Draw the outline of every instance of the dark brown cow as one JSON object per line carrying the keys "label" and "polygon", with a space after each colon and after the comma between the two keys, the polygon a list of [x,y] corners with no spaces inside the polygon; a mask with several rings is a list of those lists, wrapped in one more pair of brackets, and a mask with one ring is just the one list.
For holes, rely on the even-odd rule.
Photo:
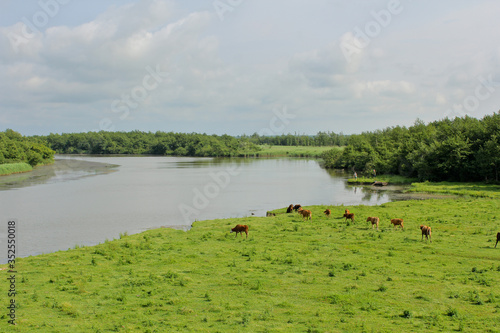
{"label": "dark brown cow", "polygon": [[330,209],[326,209],[324,212],[324,214],[328,217],[330,217],[331,213],[331,210]]}
{"label": "dark brown cow", "polygon": [[342,216],[345,217],[345,221],[347,221],[347,219],[350,219],[353,223],[354,221],[354,213],[346,213]]}
{"label": "dark brown cow", "polygon": [[399,225],[404,231],[403,219],[397,218],[395,219],[391,219],[391,224],[393,224],[395,228]]}
{"label": "dark brown cow", "polygon": [[379,229],[379,218],[377,217],[368,217],[367,220],[367,222],[371,222],[372,224],[372,228],[373,230],[376,225],[378,231]]}
{"label": "dark brown cow", "polygon": [[422,242],[425,234],[426,239],[432,242],[431,237],[431,227],[423,225],[420,225],[420,227],[422,234]]}
{"label": "dark brown cow", "polygon": [[292,208],[296,211],[300,210],[298,209],[301,208],[301,205],[299,204],[297,204]]}
{"label": "dark brown cow", "polygon": [[246,234],[246,238],[248,238],[248,226],[239,224],[234,227],[234,228],[231,229],[231,233],[234,232],[236,232],[236,236],[235,234],[236,237],[238,233],[241,233],[241,237],[244,231]]}
{"label": "dark brown cow", "polygon": [[292,213],[294,206],[293,204],[290,204],[287,209],[286,213]]}
{"label": "dark brown cow", "polygon": [[497,238],[495,246],[495,249],[497,245],[500,240],[500,232],[497,233]]}

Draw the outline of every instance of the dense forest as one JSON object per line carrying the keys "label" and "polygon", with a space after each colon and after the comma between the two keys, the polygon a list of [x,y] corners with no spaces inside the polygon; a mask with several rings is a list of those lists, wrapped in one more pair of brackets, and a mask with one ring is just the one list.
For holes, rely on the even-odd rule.
{"label": "dense forest", "polygon": [[333,150],[323,153],[326,168],[348,168],[354,171],[369,173],[374,169],[379,173],[403,175],[409,177],[416,177],[420,180],[441,181],[499,181],[500,156],[500,113],[495,113],[480,119],[469,117],[439,120],[426,125],[418,119],[412,127],[393,127],[371,132],[367,132],[349,137],[348,145],[342,150]]}
{"label": "dense forest", "polygon": [[235,137],[227,135],[222,136],[193,133],[189,134],[158,131],[154,133],[137,131],[127,132],[95,132],[64,134],[52,134],[37,138],[46,142],[48,146],[58,153],[75,154],[142,154],[188,156],[222,157],[241,156],[260,151],[259,145],[265,144],[289,146],[322,146],[345,145],[347,141],[347,136],[340,134],[319,132],[316,136],[299,135],[263,136],[258,135]]}
{"label": "dense forest", "polygon": [[45,141],[49,146],[58,153],[73,154],[144,154],[159,155],[223,157],[238,156],[242,151],[251,150],[258,150],[258,147],[247,140],[238,139],[228,135],[210,135],[193,133],[189,134],[158,131],[154,133],[137,131],[127,132],[109,132],[101,131],[95,132],[64,134],[52,134],[38,138]]}
{"label": "dense forest", "polygon": [[242,136],[241,138],[257,145],[265,145],[263,144],[282,146],[345,146],[348,142],[349,135],[339,134],[331,132],[326,133],[324,132],[318,132],[315,136],[311,135],[285,134],[278,136],[261,136],[256,133],[250,136]]}
{"label": "dense forest", "polygon": [[10,129],[8,129],[3,132],[0,132],[0,164],[15,163],[27,163],[33,166],[52,163],[55,152],[49,148],[40,140],[36,138],[25,137],[18,133]]}

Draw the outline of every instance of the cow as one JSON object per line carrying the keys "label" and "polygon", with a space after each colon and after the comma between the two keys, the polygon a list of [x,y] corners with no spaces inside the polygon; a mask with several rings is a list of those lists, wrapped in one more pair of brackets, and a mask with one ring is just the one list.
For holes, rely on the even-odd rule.
{"label": "cow", "polygon": [[500,232],[497,233],[497,238],[495,246],[495,249],[497,245],[500,240]]}
{"label": "cow", "polygon": [[331,213],[331,210],[330,209],[326,209],[324,212],[324,214],[328,217],[330,217]]}
{"label": "cow", "polygon": [[431,227],[423,225],[420,225],[420,227],[422,234],[422,242],[425,234],[426,239],[432,242],[431,237]]}
{"label": "cow", "polygon": [[266,211],[266,217],[269,217],[276,216],[276,214],[268,211],[267,213]]}
{"label": "cow", "polygon": [[369,222],[371,222],[372,226],[372,228],[373,230],[376,225],[378,231],[379,229],[379,218],[377,217],[368,217],[366,221]]}
{"label": "cow", "polygon": [[248,226],[239,224],[234,227],[234,228],[231,229],[231,233],[234,232],[236,233],[235,237],[236,235],[236,238],[238,233],[241,233],[241,237],[244,231],[246,234],[246,238],[248,238]]}
{"label": "cow", "polygon": [[395,219],[391,219],[391,224],[393,224],[395,228],[399,225],[404,231],[403,219],[397,218]]}
{"label": "cow", "polygon": [[345,221],[347,221],[347,219],[350,219],[352,223],[353,221],[354,223],[354,213],[346,213],[342,216],[345,217]]}
{"label": "cow", "polygon": [[308,219],[312,220],[312,212],[310,210],[306,210],[301,207],[299,207],[298,211],[297,209],[298,214],[303,216],[304,219]]}
{"label": "cow", "polygon": [[349,214],[350,212],[347,208],[345,211],[345,214]]}
{"label": "cow", "polygon": [[298,209],[301,208],[301,205],[299,204],[297,204],[292,208],[296,211],[300,210]]}
{"label": "cow", "polygon": [[290,204],[287,209],[286,212],[287,213],[292,213],[294,206],[293,204]]}

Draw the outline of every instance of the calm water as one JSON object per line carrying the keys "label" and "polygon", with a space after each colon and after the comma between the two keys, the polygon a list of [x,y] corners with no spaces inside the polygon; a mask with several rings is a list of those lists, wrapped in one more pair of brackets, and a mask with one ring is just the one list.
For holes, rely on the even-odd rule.
{"label": "calm water", "polygon": [[[170,226],[187,229],[193,221],[217,218],[242,217],[253,215],[265,216],[266,211],[298,203],[303,205],[380,204],[391,200],[387,192],[378,192],[347,186],[345,182],[346,174],[325,171],[315,160],[293,159],[226,159],[158,157],[80,157],[59,156],[54,166],[43,167],[31,173],[0,178],[0,218],[4,221],[13,218],[18,219],[17,241],[20,257],[63,250],[79,245],[95,245],[109,239],[118,238],[120,233],[127,232],[131,234],[154,228]],[[6,231],[6,222],[1,222],[0,246],[5,247]],[[116,165],[115,168],[105,165],[96,162]]]}

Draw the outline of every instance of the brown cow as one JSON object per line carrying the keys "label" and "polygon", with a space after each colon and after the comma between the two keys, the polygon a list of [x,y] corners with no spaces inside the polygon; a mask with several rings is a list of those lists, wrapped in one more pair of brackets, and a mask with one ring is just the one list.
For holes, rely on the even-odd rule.
{"label": "brown cow", "polygon": [[404,231],[403,219],[397,218],[395,219],[391,219],[391,224],[393,224],[395,228],[399,225]]}
{"label": "brown cow", "polygon": [[425,234],[426,239],[432,242],[431,237],[431,227],[424,225],[420,225],[420,227],[422,234],[422,242]]}
{"label": "brown cow", "polygon": [[308,220],[312,220],[312,212],[309,210],[305,210],[300,207],[298,210],[298,213],[304,217],[302,218]]}
{"label": "brown cow", "polygon": [[301,208],[301,205],[299,204],[297,204],[292,208],[296,211],[300,210],[298,209]]}
{"label": "brown cow", "polygon": [[376,225],[378,231],[379,229],[379,218],[377,217],[368,217],[367,220],[367,222],[371,222],[372,224],[372,228],[373,230]]}
{"label": "brown cow", "polygon": [[287,213],[292,213],[294,206],[293,204],[290,204],[287,209],[286,212]]}
{"label": "brown cow", "polygon": [[231,233],[234,232],[236,232],[236,236],[235,234],[236,237],[238,233],[241,233],[241,237],[244,231],[246,234],[246,238],[248,238],[248,226],[239,224],[234,227],[234,228],[231,229]]}
{"label": "brown cow", "polygon": [[350,213],[348,209],[346,209],[345,212],[345,214],[349,214]]}
{"label": "brown cow", "polygon": [[345,217],[345,221],[347,221],[347,219],[350,219],[353,223],[354,221],[354,213],[346,213],[342,216]]}
{"label": "brown cow", "polygon": [[497,233],[497,238],[495,246],[495,249],[497,245],[500,240],[500,232]]}
{"label": "brown cow", "polygon": [[324,214],[328,217],[330,217],[331,213],[331,210],[330,209],[326,209],[324,212]]}

